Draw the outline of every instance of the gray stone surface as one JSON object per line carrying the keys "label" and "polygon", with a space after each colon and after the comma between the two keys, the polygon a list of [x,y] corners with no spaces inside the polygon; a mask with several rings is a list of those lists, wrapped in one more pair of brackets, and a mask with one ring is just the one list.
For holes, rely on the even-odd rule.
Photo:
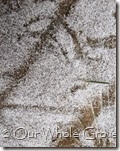
{"label": "gray stone surface", "polygon": [[[116,4],[114,0],[9,0],[1,0],[0,3],[0,146],[7,147],[116,147],[116,141],[115,134],[116,130],[116,74]],[[79,133],[79,137],[65,137],[46,135],[49,130],[56,132],[57,127],[59,132],[69,132],[71,127],[73,132]],[[84,136],[84,132],[89,126],[95,129],[87,129],[87,136]],[[102,133],[106,134],[106,138],[102,138]],[[86,140],[89,137],[95,138],[90,140]],[[101,133],[98,137],[97,133]]]}

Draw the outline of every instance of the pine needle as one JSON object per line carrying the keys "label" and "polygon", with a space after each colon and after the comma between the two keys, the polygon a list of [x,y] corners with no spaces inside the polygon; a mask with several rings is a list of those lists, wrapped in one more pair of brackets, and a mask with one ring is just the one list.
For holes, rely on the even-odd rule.
{"label": "pine needle", "polygon": [[89,80],[85,82],[95,83],[104,84],[111,84],[109,82],[99,81],[95,81]]}

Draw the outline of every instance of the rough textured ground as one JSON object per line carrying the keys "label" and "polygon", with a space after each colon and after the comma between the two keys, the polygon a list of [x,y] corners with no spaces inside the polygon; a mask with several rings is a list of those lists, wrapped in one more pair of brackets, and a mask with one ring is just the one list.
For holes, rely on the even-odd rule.
{"label": "rough textured ground", "polygon": [[[94,128],[94,133],[100,132],[107,134],[116,133],[116,86],[115,82],[116,76],[116,5],[114,0],[1,0],[0,3],[0,146],[9,147],[116,147],[116,141],[115,137],[94,136],[94,139],[88,141],[84,135],[83,135],[86,128],[90,127]],[[46,140],[45,134],[49,129],[54,130],[57,126],[60,132],[69,132],[69,128],[72,127],[72,131],[80,134],[79,137],[59,137],[49,135]],[[92,129],[87,130],[87,131],[87,137],[93,137]],[[25,129],[29,134],[23,139],[25,131]],[[40,130],[44,128],[44,133]],[[38,133],[36,139],[34,135]]]}

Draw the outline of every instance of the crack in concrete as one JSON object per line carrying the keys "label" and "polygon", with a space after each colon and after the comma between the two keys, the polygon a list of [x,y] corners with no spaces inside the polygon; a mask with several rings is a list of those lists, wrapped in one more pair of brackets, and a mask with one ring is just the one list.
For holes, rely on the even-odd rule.
{"label": "crack in concrete", "polygon": [[[42,49],[45,45],[49,37],[50,39],[53,36],[54,32],[50,32],[55,30],[55,26],[59,25],[61,23],[60,21],[61,15],[63,18],[64,14],[66,17],[69,13],[72,5],[76,3],[74,2],[77,2],[77,0],[66,0],[62,2],[59,5],[58,9],[59,15],[57,13],[57,15],[55,18],[54,16],[51,22],[49,26],[48,24],[46,31],[41,34],[40,38],[41,42],[36,42],[34,48],[34,50],[30,52],[29,57],[27,60],[25,60],[23,64],[17,69],[16,69],[12,72],[3,73],[3,76],[6,75],[13,78],[13,82],[14,80],[16,84],[10,84],[8,89],[7,87],[3,92],[0,93],[0,101],[4,101],[7,97],[12,91],[14,87],[14,85],[17,85],[22,78],[24,78],[29,70],[30,66],[37,60],[38,56],[38,55],[35,54],[38,53],[40,55],[44,53],[44,52],[41,51]],[[33,22],[37,20],[36,19],[33,19],[28,22],[32,23],[33,23]],[[39,17],[37,17],[37,19],[38,20]]]}

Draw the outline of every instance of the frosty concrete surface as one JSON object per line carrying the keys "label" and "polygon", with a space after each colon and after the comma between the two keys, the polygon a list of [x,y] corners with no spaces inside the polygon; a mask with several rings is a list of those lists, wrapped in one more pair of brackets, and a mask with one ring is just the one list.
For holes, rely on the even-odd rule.
{"label": "frosty concrete surface", "polygon": [[[99,131],[107,133],[114,133],[115,137],[116,127],[116,98],[115,94],[116,64],[116,20],[115,16],[116,8],[115,0],[41,0],[22,0],[10,1],[6,0],[0,2],[0,115],[0,146],[9,147],[116,147],[116,140],[114,137],[110,138],[96,138],[93,140],[88,140],[82,135],[87,127],[94,127],[95,131]],[[24,137],[24,130],[18,131],[15,138],[14,134],[15,130],[21,128],[21,127],[30,132],[30,135],[40,131],[43,127],[46,133],[50,128],[54,129],[57,127],[62,131],[68,131],[68,127],[72,127],[74,132],[78,132],[83,137],[73,138],[64,138],[56,137],[52,138],[52,136],[46,138],[41,132],[37,138],[28,136],[22,140],[17,139]],[[91,130],[88,131],[88,136],[91,136]],[[12,134],[8,137],[9,133]]]}

